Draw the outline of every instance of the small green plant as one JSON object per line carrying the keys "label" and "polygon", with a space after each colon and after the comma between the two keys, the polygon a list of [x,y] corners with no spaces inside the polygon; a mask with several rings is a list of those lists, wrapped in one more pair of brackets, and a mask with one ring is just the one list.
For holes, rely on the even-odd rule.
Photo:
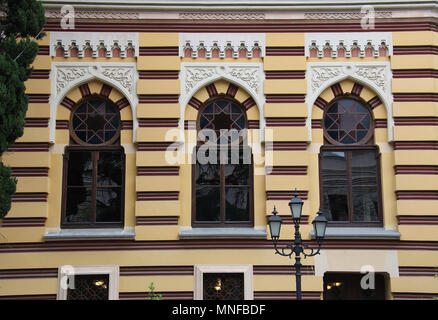
{"label": "small green plant", "polygon": [[149,300],[162,300],[162,294],[155,293],[155,289],[154,284],[152,281],[148,288],[150,290],[146,299]]}

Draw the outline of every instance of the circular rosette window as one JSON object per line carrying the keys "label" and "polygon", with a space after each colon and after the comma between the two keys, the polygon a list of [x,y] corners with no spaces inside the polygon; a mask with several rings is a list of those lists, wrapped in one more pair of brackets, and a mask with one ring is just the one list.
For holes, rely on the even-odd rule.
{"label": "circular rosette window", "polygon": [[233,142],[241,141],[245,134],[246,124],[246,115],[242,108],[235,102],[231,100],[221,99],[207,103],[205,107],[200,114],[198,120],[198,130],[200,130],[200,137],[204,138],[207,141],[222,144],[226,144]]}
{"label": "circular rosette window", "polygon": [[71,127],[72,138],[79,144],[96,145],[105,145],[113,143],[119,136],[121,123],[118,108],[112,103],[108,101],[96,98],[94,98],[83,102],[72,112]]}
{"label": "circular rosette window", "polygon": [[331,143],[338,144],[355,144],[366,143],[369,139],[373,130],[372,125],[373,125],[372,116],[368,108],[358,101],[354,99],[342,98],[329,105],[324,114],[324,124],[325,136]]}

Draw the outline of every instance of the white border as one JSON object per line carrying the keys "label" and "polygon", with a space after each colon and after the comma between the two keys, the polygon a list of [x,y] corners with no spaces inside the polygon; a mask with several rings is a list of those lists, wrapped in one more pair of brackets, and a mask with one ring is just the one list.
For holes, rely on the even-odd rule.
{"label": "white border", "polygon": [[111,300],[119,300],[119,266],[114,265],[102,266],[73,266],[65,265],[58,268],[58,285],[57,300],[67,300],[67,290],[62,283],[64,278],[70,275],[83,275],[104,274],[109,274],[108,299]]}
{"label": "white border", "polygon": [[225,264],[221,265],[203,264],[194,265],[194,300],[203,300],[203,273],[244,273],[244,300],[254,300],[253,285],[253,265],[241,265]]}
{"label": "white border", "polygon": [[312,110],[314,103],[322,92],[332,85],[345,79],[351,79],[372,89],[379,97],[386,108],[387,118],[388,142],[393,141],[393,132],[394,122],[392,114],[392,107],[393,99],[391,87],[392,74],[390,64],[390,62],[308,62],[306,68],[307,90],[306,101],[308,108],[308,117],[306,123],[308,129],[309,141],[312,141],[311,128]]}
{"label": "white border", "polygon": [[260,121],[260,135],[261,141],[264,141],[264,130],[265,126],[264,109],[265,98],[263,86],[265,77],[262,63],[210,63],[181,63],[181,69],[179,77],[181,84],[181,93],[179,98],[180,108],[180,117],[179,126],[180,130],[184,130],[185,110],[189,101],[196,92],[202,88],[218,80],[223,79],[228,81],[244,89],[254,100],[259,111]]}
{"label": "white border", "polygon": [[[138,127],[137,114],[136,110],[138,102],[137,89],[138,75],[137,68],[137,64],[133,62],[118,63],[112,62],[52,62],[52,69],[50,75],[52,93],[50,97],[50,119],[49,123],[50,133],[50,142],[55,143],[56,119],[57,109],[64,98],[71,90],[94,79],[99,80],[119,90],[129,102],[131,107],[133,123],[133,141],[135,144],[136,138],[136,132]],[[61,75],[63,70],[69,73],[69,79],[63,79]]]}

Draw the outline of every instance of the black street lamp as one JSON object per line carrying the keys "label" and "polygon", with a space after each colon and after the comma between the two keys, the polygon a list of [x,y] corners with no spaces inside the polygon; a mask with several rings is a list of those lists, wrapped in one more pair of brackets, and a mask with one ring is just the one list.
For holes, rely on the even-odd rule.
{"label": "black street lamp", "polygon": [[[275,206],[274,207],[273,214],[268,221],[272,239],[274,244],[275,253],[292,258],[292,255],[295,254],[295,262],[294,266],[296,270],[296,290],[297,300],[302,300],[301,293],[301,253],[303,254],[304,258],[314,256],[320,253],[322,241],[324,237],[327,224],[327,220],[323,215],[323,213],[320,209],[317,213],[318,215],[312,222],[318,246],[316,253],[313,248],[308,248],[307,246],[302,244],[301,235],[299,231],[299,224],[301,217],[303,202],[298,196],[298,192],[295,192],[294,196],[289,203],[295,227],[295,235],[294,243],[286,245],[285,247],[280,249],[276,246],[279,239],[282,221],[281,217],[277,216],[277,212]],[[303,249],[310,249],[311,253],[306,254]]]}

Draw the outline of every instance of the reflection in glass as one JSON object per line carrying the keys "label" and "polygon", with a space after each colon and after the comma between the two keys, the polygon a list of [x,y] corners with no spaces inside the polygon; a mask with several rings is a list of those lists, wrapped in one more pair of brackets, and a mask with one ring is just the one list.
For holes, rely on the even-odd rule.
{"label": "reflection in glass", "polygon": [[92,218],[93,209],[92,208],[92,194],[91,187],[67,187],[66,217],[66,222],[91,222]]}
{"label": "reflection in glass", "polygon": [[322,152],[322,173],[323,195],[324,210],[325,210],[327,219],[330,221],[348,221],[348,188],[347,165],[346,152]]}
{"label": "reflection in glass", "polygon": [[69,163],[74,164],[68,167],[68,179],[67,184],[70,186],[83,186],[92,184],[92,175],[93,165],[92,156],[91,152],[69,152]]}
{"label": "reflection in glass", "polygon": [[96,195],[96,222],[121,222],[121,214],[120,216],[122,202],[121,199],[121,187],[105,188],[97,188]]}
{"label": "reflection in glass", "polygon": [[196,191],[196,221],[220,221],[220,187],[215,187],[197,186]]}
{"label": "reflection in glass", "polygon": [[226,221],[249,221],[249,191],[248,187],[227,187],[225,193],[226,191]]}

